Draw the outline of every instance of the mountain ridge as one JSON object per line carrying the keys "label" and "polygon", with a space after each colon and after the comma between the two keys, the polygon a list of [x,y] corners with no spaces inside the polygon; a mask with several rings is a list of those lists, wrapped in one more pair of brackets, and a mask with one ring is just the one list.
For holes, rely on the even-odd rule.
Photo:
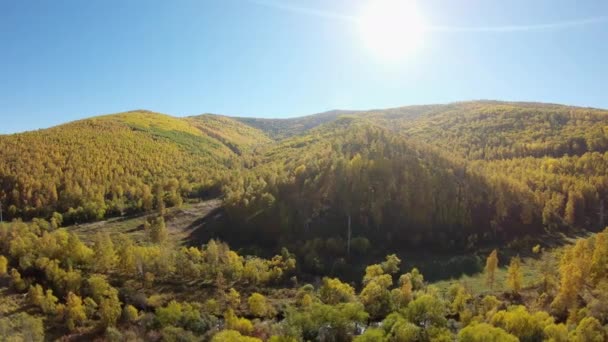
{"label": "mountain ridge", "polygon": [[0,136],[19,134],[52,128],[80,121],[119,115],[125,115],[141,113],[157,114],[167,116],[178,119],[183,119],[194,118],[204,116],[219,116],[229,118],[243,122],[254,120],[286,122],[291,121],[297,121],[308,118],[315,117],[336,117],[340,115],[373,113],[374,112],[404,110],[425,107],[439,107],[464,104],[492,104],[533,106],[571,108],[584,109],[602,111],[607,111],[607,109],[585,106],[570,105],[557,103],[526,101],[509,101],[484,99],[482,100],[470,100],[449,102],[445,103],[414,105],[408,105],[385,108],[378,108],[357,110],[341,109],[333,109],[317,113],[281,118],[276,118],[260,116],[242,116],[238,115],[213,113],[207,112],[200,114],[176,116],[147,109],[136,109],[113,113],[100,114],[74,120],[46,127],[42,127],[24,131],[0,134]]}

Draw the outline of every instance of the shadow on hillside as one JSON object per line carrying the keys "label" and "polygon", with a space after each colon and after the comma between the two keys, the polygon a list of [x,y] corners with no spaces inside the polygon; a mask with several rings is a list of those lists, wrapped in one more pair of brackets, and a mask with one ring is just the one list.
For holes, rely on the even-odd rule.
{"label": "shadow on hillside", "polygon": [[[195,246],[197,247],[207,243],[211,238],[216,239],[220,238],[220,232],[226,221],[224,207],[218,207],[210,211],[202,217],[197,219],[184,229],[187,233],[187,237],[183,240],[183,244],[187,246]],[[225,241],[229,243],[231,241]]]}
{"label": "shadow on hillside", "polygon": [[[570,231],[557,233],[546,233],[533,237],[527,237],[481,244],[473,249],[458,248],[453,250],[420,246],[416,248],[397,244],[386,245],[381,249],[379,245],[372,244],[370,252],[363,256],[347,258],[342,270],[338,271],[331,267],[328,275],[339,276],[347,281],[356,282],[360,280],[366,265],[381,262],[387,254],[396,253],[402,261],[401,272],[408,272],[414,267],[418,268],[429,282],[453,279],[457,279],[463,276],[473,276],[483,271],[486,258],[493,249],[498,249],[501,266],[506,266],[511,258],[517,256],[524,258],[539,258],[538,254],[533,253],[532,248],[538,244],[545,250],[550,250],[574,243],[577,239],[588,237],[594,233],[587,231]],[[224,228],[229,227],[229,220],[223,207],[217,207],[195,220],[182,230],[187,234],[181,243],[185,246],[194,246],[198,247],[205,244],[211,239],[217,239],[227,243],[234,249],[241,250],[245,253],[252,251],[261,251],[245,241],[244,237]],[[298,256],[298,261],[303,263],[302,256]],[[299,241],[302,245],[305,241]]]}

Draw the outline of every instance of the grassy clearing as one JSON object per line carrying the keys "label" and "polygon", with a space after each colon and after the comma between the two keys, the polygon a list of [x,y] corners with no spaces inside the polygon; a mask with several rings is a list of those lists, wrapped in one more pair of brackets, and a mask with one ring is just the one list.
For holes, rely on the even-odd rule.
{"label": "grassy clearing", "polygon": [[[578,236],[562,238],[563,244],[543,249],[540,254],[526,253],[526,256],[521,257],[522,264],[523,288],[529,290],[538,285],[541,281],[544,267],[550,270],[552,274],[557,274],[557,268],[562,255],[565,249],[575,243],[578,239],[587,238],[593,234],[586,233]],[[460,283],[474,295],[484,295],[492,293],[503,293],[509,291],[507,284],[507,268],[509,257],[503,255],[501,260],[501,252],[499,249],[499,258],[503,266],[496,271],[496,280],[492,289],[486,283],[485,274],[482,272],[471,275],[464,275],[460,277],[432,282],[440,291],[445,293],[451,285]],[[508,251],[504,254],[513,254]]]}
{"label": "grassy clearing", "polygon": [[[67,229],[74,232],[86,243],[91,243],[94,237],[97,232],[108,232],[112,235],[119,234],[125,234],[132,238],[136,243],[141,244],[147,243],[149,239],[148,234],[144,229],[144,223],[149,218],[155,217],[157,213],[149,213],[137,216],[114,218],[102,221],[86,224],[75,225],[67,227]],[[188,238],[190,231],[196,228],[198,220],[204,217],[222,204],[219,200],[208,200],[210,201],[184,203],[179,207],[169,208],[165,217],[166,223],[169,233],[170,242],[176,245],[181,245]]]}

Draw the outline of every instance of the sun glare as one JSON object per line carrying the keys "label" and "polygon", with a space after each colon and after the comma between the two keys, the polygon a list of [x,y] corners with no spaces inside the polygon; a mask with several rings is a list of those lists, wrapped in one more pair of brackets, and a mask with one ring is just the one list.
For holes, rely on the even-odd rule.
{"label": "sun glare", "polygon": [[400,60],[410,55],[418,49],[422,43],[425,29],[425,21],[418,9],[414,1],[408,0],[370,0],[362,10],[358,18],[358,23],[361,36],[365,45],[376,55],[384,59],[391,60]]}

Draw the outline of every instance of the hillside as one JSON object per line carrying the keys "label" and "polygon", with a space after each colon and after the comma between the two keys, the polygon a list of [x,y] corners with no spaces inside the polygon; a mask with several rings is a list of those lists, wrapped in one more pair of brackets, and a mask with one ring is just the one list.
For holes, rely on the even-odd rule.
{"label": "hillside", "polygon": [[248,149],[270,140],[261,132],[226,118],[222,119],[222,135],[214,134],[218,124],[214,120],[203,117],[183,119],[145,111],[137,111],[97,117],[38,131],[0,136],[0,149],[4,152],[0,165],[0,200],[5,210],[5,217],[49,217],[54,211],[63,214],[66,222],[80,222],[100,219],[106,216],[151,209],[160,206],[161,201],[170,206],[181,203],[183,197],[202,195],[210,192],[217,193],[220,179],[231,169],[238,168],[240,164],[238,149]]}

